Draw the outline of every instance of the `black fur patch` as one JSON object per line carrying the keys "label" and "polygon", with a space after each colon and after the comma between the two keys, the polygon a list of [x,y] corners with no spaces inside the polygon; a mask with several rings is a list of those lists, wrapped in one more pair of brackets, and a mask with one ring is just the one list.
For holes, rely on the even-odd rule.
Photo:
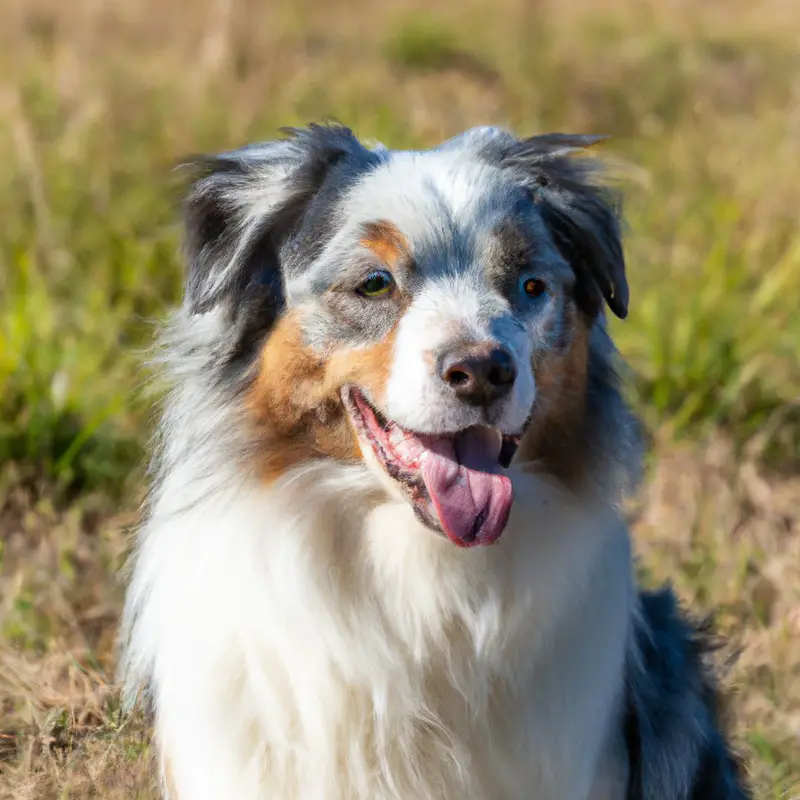
{"label": "black fur patch", "polygon": [[[302,129],[287,129],[288,139],[244,148],[217,156],[201,156],[191,163],[195,173],[192,187],[184,204],[185,246],[188,261],[187,300],[193,313],[207,311],[222,300],[233,298],[238,301],[246,286],[270,287],[273,297],[280,284],[281,250],[293,234],[302,230],[301,239],[312,239],[318,248],[331,233],[317,220],[311,225],[302,223],[314,197],[324,190],[326,181],[341,161],[358,157],[371,164],[373,156],[363,147],[349,129],[336,125],[312,125]],[[269,192],[271,183],[277,186],[280,180],[280,196],[253,230],[245,231],[242,226],[256,192]]]}
{"label": "black fur patch", "polygon": [[625,735],[629,758],[630,778],[627,800],[748,800],[751,796],[744,781],[740,764],[722,729],[718,704],[718,687],[708,656],[715,646],[707,625],[692,625],[680,612],[674,593],[668,588],[655,592],[642,592],[640,596],[642,615],[635,632],[634,648],[627,667],[627,699]]}
{"label": "black fur patch", "polygon": [[532,201],[538,206],[560,252],[572,267],[576,276],[576,300],[579,307],[592,318],[597,317],[603,298],[614,314],[621,318],[627,317],[629,297],[620,227],[620,197],[608,188],[598,185],[593,179],[597,165],[585,159],[569,158],[570,154],[594,144],[604,137],[559,134],[551,134],[520,140],[495,140],[487,144],[485,155],[518,173],[530,192]]}

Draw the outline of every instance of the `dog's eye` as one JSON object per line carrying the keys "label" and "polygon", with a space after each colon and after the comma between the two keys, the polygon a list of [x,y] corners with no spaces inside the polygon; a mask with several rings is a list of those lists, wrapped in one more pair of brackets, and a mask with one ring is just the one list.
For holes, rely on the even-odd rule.
{"label": "dog's eye", "polygon": [[533,298],[537,298],[544,294],[547,290],[547,285],[543,280],[536,278],[526,278],[523,283],[523,289],[527,295]]}
{"label": "dog's eye", "polygon": [[392,275],[385,271],[377,271],[368,275],[362,284],[356,289],[357,293],[365,297],[378,297],[388,294],[392,287],[393,281]]}

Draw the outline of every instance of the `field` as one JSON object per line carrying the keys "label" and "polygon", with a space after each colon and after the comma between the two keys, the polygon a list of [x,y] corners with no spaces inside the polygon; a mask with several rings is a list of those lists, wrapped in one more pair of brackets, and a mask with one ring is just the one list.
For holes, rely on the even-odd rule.
{"label": "field", "polygon": [[760,798],[800,798],[800,182],[800,8],[791,0],[460,0],[447,3],[416,0],[287,0],[259,3],[254,0],[5,0],[0,11],[0,665],[0,798],[154,798],[146,724],[121,714],[114,682],[114,635],[123,589],[118,575],[143,489],[143,458],[153,403],[142,363],[158,322],[181,294],[172,163],[186,153],[221,149],[275,134],[276,127],[332,117],[393,146],[425,146],[475,124],[504,123],[521,133],[554,130],[612,134],[603,152],[626,191],[632,316],[614,330],[630,369],[630,394],[647,426],[650,444],[646,482],[630,510],[645,581],[673,580],[683,599],[699,612],[713,611],[726,637],[732,725]]}

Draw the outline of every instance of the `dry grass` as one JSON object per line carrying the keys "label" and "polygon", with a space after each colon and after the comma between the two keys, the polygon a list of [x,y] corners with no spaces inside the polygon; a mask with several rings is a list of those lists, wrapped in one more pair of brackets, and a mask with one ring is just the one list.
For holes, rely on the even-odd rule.
{"label": "dry grass", "polygon": [[506,123],[521,131],[559,129],[610,133],[629,196],[632,318],[615,331],[632,368],[633,395],[656,440],[647,486],[632,513],[644,572],[649,580],[671,578],[693,609],[716,609],[720,626],[740,655],[731,672],[734,721],[761,798],[800,798],[800,403],[800,241],[795,220],[800,201],[800,11],[791,0],[508,0],[424,4],[422,0],[257,3],[253,0],[72,0],[7,0],[0,11],[0,399],[0,798],[154,797],[144,721],[121,717],[114,680],[114,629],[123,591],[116,577],[138,495],[141,453],[148,426],[147,407],[140,394],[139,350],[181,286],[168,173],[173,158],[272,135],[276,127],[332,116],[392,145],[426,145],[477,123]]}

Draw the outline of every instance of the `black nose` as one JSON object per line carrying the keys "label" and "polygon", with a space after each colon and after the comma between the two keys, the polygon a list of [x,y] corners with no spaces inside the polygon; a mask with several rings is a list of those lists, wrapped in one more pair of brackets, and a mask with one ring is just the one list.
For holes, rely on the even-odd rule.
{"label": "black nose", "polygon": [[507,395],[512,387],[517,375],[517,369],[511,354],[503,348],[474,346],[454,350],[446,354],[440,361],[440,376],[453,390],[460,399],[471,405],[487,405]]}

